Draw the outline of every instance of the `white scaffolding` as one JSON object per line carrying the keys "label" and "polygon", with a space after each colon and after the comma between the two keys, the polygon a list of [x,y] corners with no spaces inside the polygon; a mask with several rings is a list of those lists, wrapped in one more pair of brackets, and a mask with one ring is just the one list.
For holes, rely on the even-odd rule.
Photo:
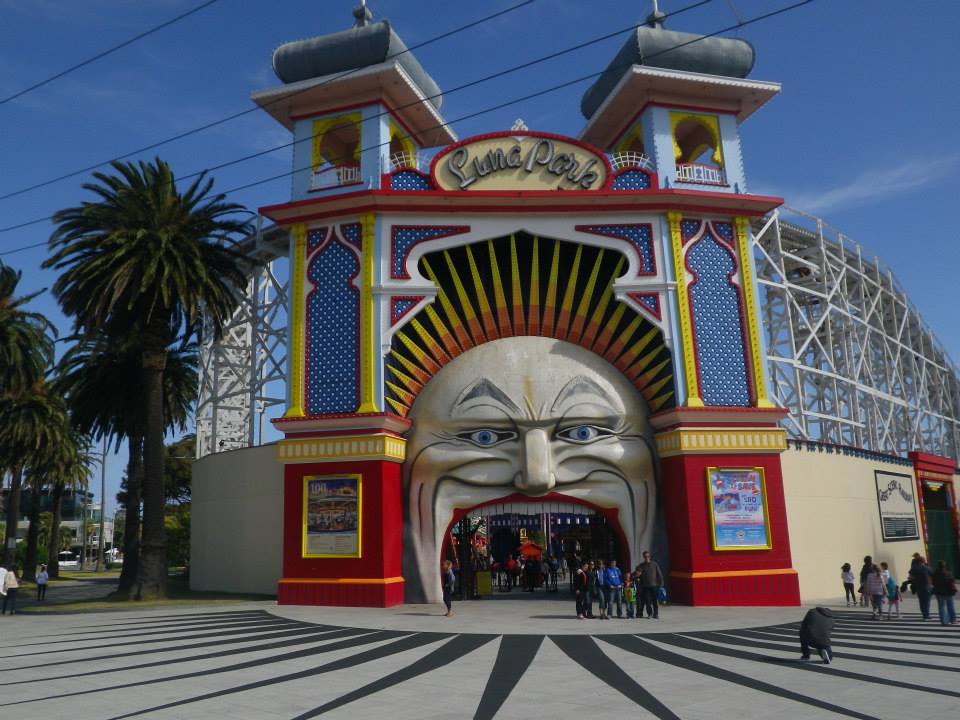
{"label": "white scaffolding", "polygon": [[221,338],[214,341],[208,332],[201,345],[198,401],[196,410],[197,458],[213,453],[262,444],[264,440],[264,424],[270,409],[281,411],[286,401],[287,325],[288,274],[285,257],[288,253],[288,238],[285,232],[272,228],[249,237],[237,247],[255,263],[255,269],[249,279],[243,301],[225,328]]}
{"label": "white scaffolding", "polygon": [[818,218],[784,208],[754,225],[754,246],[769,364],[772,400],[791,411],[784,423],[790,437],[901,455],[913,449],[956,458],[960,435],[960,385],[957,368],[887,268],[876,259],[864,259],[862,248]]}

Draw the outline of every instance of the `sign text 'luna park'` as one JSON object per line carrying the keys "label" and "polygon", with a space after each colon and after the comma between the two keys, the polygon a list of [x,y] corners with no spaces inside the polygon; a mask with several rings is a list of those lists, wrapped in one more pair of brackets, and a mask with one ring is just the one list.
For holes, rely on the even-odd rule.
{"label": "sign text 'luna park'", "polygon": [[516,190],[599,190],[606,186],[610,168],[605,156],[581,144],[554,135],[498,133],[478,137],[449,147],[439,153],[433,161],[432,171],[437,187],[446,190],[507,191]]}

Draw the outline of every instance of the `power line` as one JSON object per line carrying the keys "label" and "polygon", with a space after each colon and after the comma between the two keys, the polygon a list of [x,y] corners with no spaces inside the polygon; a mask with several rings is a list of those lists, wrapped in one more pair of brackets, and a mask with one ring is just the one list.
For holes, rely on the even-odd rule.
{"label": "power line", "polygon": [[[4,200],[69,179],[107,165],[112,162],[124,159],[171,143],[226,123],[286,100],[313,89],[318,86],[310,86],[284,97],[267,103],[263,106],[256,106],[237,112],[177,134],[103,161],[98,162],[56,177],[1,195],[0,200]],[[502,10],[440,34],[387,57],[388,60],[436,42],[507,14],[531,4],[537,0],[525,0]],[[327,79],[321,85],[339,80],[357,72],[361,68],[355,68]]]}
{"label": "power line", "polygon": [[[427,129],[440,129],[449,125],[492,112],[572,86],[602,76],[610,67],[601,71],[582,76],[475,112],[450,120]],[[708,38],[762,21],[814,2],[814,0],[802,0],[791,5],[755,17],[682,43],[677,44],[654,53],[645,55],[645,59],[650,59],[664,53],[696,43]],[[225,195],[289,176],[313,168],[311,165],[232,188],[221,192]],[[362,148],[360,152],[386,146],[390,143],[385,142]],[[633,65],[632,61],[613,67],[625,69]],[[0,228],[0,233],[5,232],[7,228]],[[33,222],[42,222],[46,218]]]}
{"label": "power line", "polygon": [[[589,40],[482,77],[430,96],[382,111],[371,116],[370,120],[388,116],[397,111],[416,106],[440,97],[445,97],[455,93],[534,66],[612,38],[625,32],[638,28],[641,24],[632,24]],[[187,180],[203,174],[225,168],[287,148],[294,147],[300,143],[313,141],[311,136],[278,145],[180,176],[178,180]],[[714,0],[701,0],[660,18],[665,19],[710,3]],[[329,128],[333,130],[350,125],[346,124]],[[649,58],[656,57],[660,52],[645,56]],[[428,129],[443,128],[443,124]]]}
{"label": "power line", "polygon": [[[604,70],[575,78],[553,86],[450,120],[427,129],[440,129],[449,125],[486,114],[596,78],[608,70]],[[671,51],[738,28],[748,26],[812,3],[815,0],[801,0],[801,1],[695,38],[646,56],[647,60],[657,55]],[[266,178],[222,191],[223,196],[280,179],[312,168],[312,166],[299,168]],[[52,215],[18,224],[0,228],[0,234],[50,220]],[[2,256],[46,245],[46,241],[1,252]],[[385,146],[386,142],[362,148],[361,152]],[[625,68],[632,66],[631,62],[617,66]],[[278,149],[274,148],[267,152]]]}
{"label": "power line", "polygon": [[[533,66],[606,40],[629,30],[636,29],[641,24],[634,24],[564,49],[474,80],[440,93],[396,107],[394,110],[399,110],[418,105],[444,95],[448,95]],[[312,138],[305,138],[279,145],[212,166],[179,177],[178,180],[187,180],[205,173],[225,168],[234,165],[283,149],[292,147],[301,142],[312,140]],[[52,219],[53,215],[10,226],[0,228],[0,233],[7,232],[43,222]],[[664,16],[664,18],[678,15],[709,3],[714,0],[699,0],[699,1]],[[495,16],[488,17],[444,34],[428,40],[415,47],[420,47],[439,38],[448,36],[454,32],[458,32]],[[0,200],[25,192],[31,188],[26,189],[0,197]],[[428,129],[438,129],[464,118],[441,124]],[[390,115],[390,111],[382,111],[373,117],[380,117]],[[668,49],[646,56],[650,59],[673,48]],[[10,251],[0,252],[0,256],[20,251],[16,249]],[[527,0],[527,2],[512,7],[515,9],[534,0]],[[58,180],[56,179],[32,187],[38,187]],[[261,108],[257,107],[243,112],[245,114]],[[78,174],[83,171],[78,171],[67,176],[63,176],[59,179]],[[381,145],[363,149],[372,149]],[[346,75],[340,75],[337,79]],[[36,244],[29,247],[37,247]]]}
{"label": "power line", "polygon": [[132,37],[125,41],[61,71],[49,77],[0,100],[0,106],[7,103],[97,61],[144,38],[176,23],[214,4],[218,0],[207,0],[207,1],[187,11]]}

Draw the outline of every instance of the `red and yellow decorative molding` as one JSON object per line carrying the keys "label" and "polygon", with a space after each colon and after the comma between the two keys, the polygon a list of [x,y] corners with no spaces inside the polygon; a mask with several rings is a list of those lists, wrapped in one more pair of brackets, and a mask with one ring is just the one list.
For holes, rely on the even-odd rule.
{"label": "red and yellow decorative molding", "polygon": [[396,462],[403,462],[406,455],[406,440],[392,435],[374,434],[339,436],[324,438],[285,439],[276,443],[276,459],[286,463],[311,463],[368,460],[382,460]]}
{"label": "red and yellow decorative molding", "polygon": [[755,280],[753,274],[753,260],[749,242],[749,219],[743,216],[735,217],[734,224],[740,260],[741,275],[749,343],[753,379],[756,397],[755,401],[756,407],[763,408],[774,407],[767,396],[764,358],[762,354],[762,345],[760,335],[760,322],[756,302]]}
{"label": "red and yellow decorative molding", "polygon": [[786,575],[798,575],[797,569],[789,568],[777,568],[773,569],[742,570],[722,571],[692,572],[674,571],[670,573],[671,578],[694,579],[717,578],[759,576]]}
{"label": "red and yellow decorative molding", "polygon": [[399,576],[384,578],[284,578],[279,580],[279,584],[308,584],[331,585],[390,585],[404,582],[404,578]]}
{"label": "red and yellow decorative molding", "polygon": [[374,271],[374,261],[376,222],[374,214],[368,213],[360,216],[361,232],[361,294],[360,301],[361,307],[360,330],[360,404],[357,413],[375,413],[381,410],[376,401],[375,378],[378,359],[375,339],[374,314],[375,301],[373,295]]}
{"label": "red and yellow decorative molding", "polygon": [[307,224],[301,223],[291,227],[292,241],[290,315],[289,319],[290,335],[290,376],[288,385],[289,395],[289,404],[284,418],[304,417],[304,371],[305,325],[304,289],[307,235]]}
{"label": "red and yellow decorative molding", "polygon": [[703,407],[704,404],[700,396],[695,354],[696,353],[688,295],[685,264],[683,254],[683,244],[681,228],[682,214],[678,212],[668,212],[667,216],[676,284],[676,293],[681,335],[683,362],[687,397],[684,405],[691,407]]}
{"label": "red and yellow decorative molding", "polygon": [[751,428],[677,428],[655,435],[658,456],[663,457],[685,454],[763,453],[781,453],[786,450],[786,431],[779,428]]}

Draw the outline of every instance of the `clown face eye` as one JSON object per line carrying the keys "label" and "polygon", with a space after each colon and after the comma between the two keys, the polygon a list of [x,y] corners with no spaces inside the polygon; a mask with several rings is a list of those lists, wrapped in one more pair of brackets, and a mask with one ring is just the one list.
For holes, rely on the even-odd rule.
{"label": "clown face eye", "polygon": [[516,437],[516,433],[512,431],[504,431],[489,429],[478,429],[457,434],[456,437],[471,443],[479,447],[491,447]]}
{"label": "clown face eye", "polygon": [[579,425],[556,432],[556,437],[567,441],[582,444],[590,443],[600,438],[608,436],[612,434],[610,430],[589,425]]}

